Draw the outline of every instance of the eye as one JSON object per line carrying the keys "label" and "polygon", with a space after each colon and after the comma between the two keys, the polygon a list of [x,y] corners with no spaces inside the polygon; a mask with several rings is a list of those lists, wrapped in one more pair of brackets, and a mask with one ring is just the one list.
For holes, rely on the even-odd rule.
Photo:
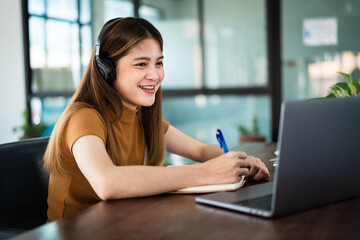
{"label": "eye", "polygon": [[136,65],[136,66],[143,67],[147,66],[146,65],[146,63],[139,63],[137,64]]}
{"label": "eye", "polygon": [[159,62],[155,64],[158,66],[163,66],[165,64],[163,62]]}

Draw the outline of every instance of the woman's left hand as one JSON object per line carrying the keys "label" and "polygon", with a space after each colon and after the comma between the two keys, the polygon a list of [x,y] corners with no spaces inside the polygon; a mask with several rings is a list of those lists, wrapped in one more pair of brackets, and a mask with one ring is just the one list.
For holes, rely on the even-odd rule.
{"label": "woman's left hand", "polygon": [[244,160],[248,161],[248,162],[250,166],[249,173],[246,177],[249,179],[250,179],[257,181],[266,178],[270,177],[270,174],[267,168],[264,163],[260,159],[253,156],[249,156]]}

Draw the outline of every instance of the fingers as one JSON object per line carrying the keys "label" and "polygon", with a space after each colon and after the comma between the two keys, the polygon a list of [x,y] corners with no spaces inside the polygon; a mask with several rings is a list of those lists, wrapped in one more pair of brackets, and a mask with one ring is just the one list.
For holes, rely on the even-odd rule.
{"label": "fingers", "polygon": [[256,174],[251,178],[256,181],[266,178],[270,177],[269,171],[268,170],[263,162],[261,162],[260,165],[259,169]]}
{"label": "fingers", "polygon": [[227,156],[231,158],[244,159],[245,159],[249,156],[244,152],[240,151],[231,151],[225,154],[227,155]]}
{"label": "fingers", "polygon": [[240,168],[239,169],[239,177],[245,175],[243,176],[248,176],[249,174],[249,168],[245,167],[247,168],[242,168],[244,167]]}
{"label": "fingers", "polygon": [[259,161],[261,161],[261,160],[252,156],[249,156],[247,159],[248,163],[249,161],[250,169],[248,177],[253,177],[258,171],[260,167],[260,165]]}
{"label": "fingers", "polygon": [[256,181],[266,178],[270,177],[270,174],[264,163],[258,158],[252,157],[254,156],[250,156],[245,160],[248,161],[249,167],[250,168],[249,171],[248,175],[246,175],[247,177]]}
{"label": "fingers", "polygon": [[251,168],[250,161],[246,160],[238,160],[238,166],[241,168],[245,168],[249,170]]}
{"label": "fingers", "polygon": [[245,152],[237,151],[231,151],[216,158],[208,161],[201,166],[205,167],[208,184],[213,184],[232,183],[237,182],[241,180],[241,176],[246,176],[248,179],[259,180],[266,178],[270,176],[269,172],[264,163],[259,159],[252,156],[248,156]]}
{"label": "fingers", "polygon": [[240,168],[239,174],[241,175],[245,175],[248,179],[251,179],[257,181],[266,178],[270,177],[270,174],[267,168],[264,163],[260,159],[253,156],[248,156],[245,152],[237,151],[232,151],[227,153],[226,152],[226,156],[236,161],[236,164],[238,168]]}

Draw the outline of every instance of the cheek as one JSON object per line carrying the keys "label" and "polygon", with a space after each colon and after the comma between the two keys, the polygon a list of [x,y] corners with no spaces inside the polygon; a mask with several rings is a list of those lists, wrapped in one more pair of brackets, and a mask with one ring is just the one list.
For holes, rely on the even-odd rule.
{"label": "cheek", "polygon": [[134,71],[128,68],[123,68],[125,69],[118,69],[117,72],[116,81],[115,79],[114,87],[119,90],[121,89],[123,90],[127,88],[131,87],[131,85],[136,84],[141,77],[141,74],[138,73],[140,72]]}
{"label": "cheek", "polygon": [[159,78],[161,83],[164,78],[165,76],[165,73],[163,69],[162,69],[159,74]]}
{"label": "cheek", "polygon": [[113,84],[114,87],[118,92],[122,94],[128,90],[125,88],[127,88],[129,84],[126,84],[126,79],[125,81],[124,75],[120,74],[117,74],[117,77],[114,83]]}
{"label": "cheek", "polygon": [[115,89],[116,90],[120,93],[121,93],[122,89],[121,88],[121,84],[120,86],[119,81],[115,81],[113,84],[113,86]]}

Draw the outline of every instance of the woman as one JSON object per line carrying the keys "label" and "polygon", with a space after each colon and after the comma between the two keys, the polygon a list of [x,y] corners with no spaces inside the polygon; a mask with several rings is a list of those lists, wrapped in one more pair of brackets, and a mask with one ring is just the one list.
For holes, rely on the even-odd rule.
{"label": "woman", "polygon": [[[46,168],[50,173],[48,203],[48,221],[65,217],[102,200],[138,197],[159,194],[190,186],[232,183],[239,181],[241,174],[255,180],[269,177],[269,173],[262,161],[243,152],[230,152],[224,155],[220,147],[202,143],[184,134],[162,119],[161,83],[164,77],[162,48],[163,44],[161,35],[156,28],[147,21],[139,18],[117,18],[106,23],[101,32],[82,82],[54,128],[44,159]],[[193,165],[168,168],[160,167],[165,149],[168,151],[202,163]]]}

